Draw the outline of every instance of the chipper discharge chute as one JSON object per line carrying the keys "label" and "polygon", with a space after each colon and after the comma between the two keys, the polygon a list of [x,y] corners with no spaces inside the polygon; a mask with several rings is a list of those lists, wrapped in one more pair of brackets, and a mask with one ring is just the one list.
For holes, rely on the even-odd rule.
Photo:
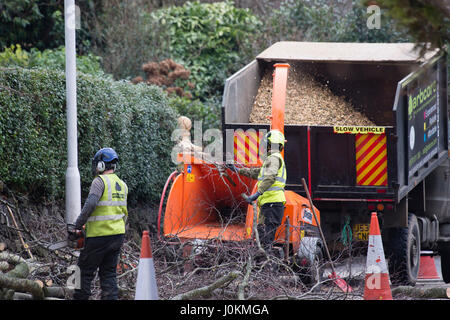
{"label": "chipper discharge chute", "polygon": [[[224,172],[219,170],[217,164],[184,154],[178,157],[183,159],[183,170],[175,177],[167,199],[163,225],[163,235],[168,239],[177,239],[182,241],[212,240],[237,242],[254,239],[256,226],[254,222],[260,220],[258,208],[256,220],[254,217],[254,207],[245,202],[241,194],[253,194],[256,190],[256,181],[228,169]],[[316,221],[310,209],[310,204],[308,200],[293,191],[285,190],[286,201],[284,213],[281,224],[276,233],[275,244],[289,249],[291,253],[301,256],[301,261],[313,262],[317,252],[316,248],[321,245]],[[274,88],[272,100],[272,123],[271,128],[284,132],[284,111],[287,77],[289,65],[283,64],[275,64],[274,81]],[[261,165],[262,161],[259,157],[259,142],[256,147],[256,160],[254,165]],[[315,211],[320,224],[320,211],[315,207]],[[236,145],[238,137],[235,132],[234,139]],[[234,155],[236,160],[237,155],[235,150]]]}

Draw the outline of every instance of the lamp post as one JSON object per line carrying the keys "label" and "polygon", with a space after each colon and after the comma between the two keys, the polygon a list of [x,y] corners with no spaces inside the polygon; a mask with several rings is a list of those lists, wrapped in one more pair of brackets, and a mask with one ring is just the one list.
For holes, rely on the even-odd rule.
{"label": "lamp post", "polygon": [[76,22],[75,17],[76,9],[74,0],[64,0],[65,39],[66,75],[66,92],[67,114],[67,136],[68,166],[66,172],[66,214],[65,219],[67,224],[74,224],[81,210],[81,195],[80,176],[78,168],[77,133],[77,112],[76,89],[76,63],[75,36]]}

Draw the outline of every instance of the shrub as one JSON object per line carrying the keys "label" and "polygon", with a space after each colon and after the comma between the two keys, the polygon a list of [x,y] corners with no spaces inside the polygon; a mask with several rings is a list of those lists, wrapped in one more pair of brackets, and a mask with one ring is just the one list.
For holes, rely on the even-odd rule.
{"label": "shrub", "polygon": [[303,41],[355,42],[403,42],[408,40],[404,33],[396,29],[393,21],[383,11],[381,15],[381,29],[369,29],[367,26],[367,20],[369,16],[364,0],[353,1],[350,8],[345,6],[343,2],[339,3],[329,0],[317,0],[313,1],[303,0],[286,0],[281,4],[280,8],[271,12],[261,30],[263,37],[260,37],[255,45],[263,49],[269,46],[274,42],[282,40]]}
{"label": "shrub", "polygon": [[181,115],[187,116],[193,121],[201,121],[203,130],[211,128],[221,128],[220,115],[221,115],[220,104],[217,98],[210,98],[203,101],[199,99],[193,99],[192,95],[190,92],[194,87],[193,83],[189,80],[190,75],[190,71],[186,69],[181,65],[176,63],[171,59],[166,59],[159,62],[151,61],[144,64],[142,68],[146,75],[145,79],[139,76],[132,79],[132,84],[143,83],[159,86],[168,93],[169,99],[169,105]]}
{"label": "shrub", "polygon": [[212,3],[188,2],[181,6],[172,6],[152,12],[148,17],[151,21],[158,21],[165,28],[170,45],[168,49],[171,57],[191,71],[191,79],[195,86],[192,92],[196,98],[204,99],[222,94],[224,80],[234,72],[243,64],[248,62],[248,48],[251,48],[251,39],[261,25],[261,21],[247,9],[237,9],[231,1]]}
{"label": "shrub", "polygon": [[[108,146],[114,148],[120,154],[119,174],[129,186],[131,202],[140,201],[157,201],[164,182],[173,166],[170,156],[173,142],[169,138],[176,125],[177,114],[168,104],[166,96],[159,87],[138,84],[134,85],[123,81],[114,81],[95,76],[79,74],[77,80],[78,132],[78,144],[79,166],[83,195],[87,194],[92,178],[90,171],[92,157],[99,148]],[[0,164],[0,178],[9,188],[19,192],[32,195],[34,199],[58,199],[64,197],[65,181],[65,172],[67,167],[65,79],[64,72],[45,69],[0,68]]]}
{"label": "shrub", "polygon": [[[65,69],[65,47],[63,46],[56,49],[47,49],[43,51],[33,48],[29,51],[23,50],[19,44],[15,45],[12,45],[0,53],[0,67],[17,66],[27,68],[46,68],[64,71]],[[78,55],[76,59],[77,67],[77,71],[88,74],[106,76],[101,67],[101,58],[90,53],[83,56]]]}

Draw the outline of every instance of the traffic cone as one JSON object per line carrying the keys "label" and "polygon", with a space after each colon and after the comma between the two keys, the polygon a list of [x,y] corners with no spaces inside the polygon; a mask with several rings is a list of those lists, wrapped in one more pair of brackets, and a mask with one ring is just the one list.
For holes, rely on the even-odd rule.
{"label": "traffic cone", "polygon": [[149,232],[144,230],[142,238],[141,253],[138,268],[138,273],[136,285],[135,300],[158,300],[158,294],[154,266],[150,242]]}
{"label": "traffic cone", "polygon": [[434,259],[434,257],[430,256],[421,256],[420,258],[420,262],[418,278],[421,279],[440,279],[439,275],[438,275]]}
{"label": "traffic cone", "polygon": [[389,283],[389,275],[385,258],[382,241],[378,220],[376,211],[374,212],[371,217],[369,236],[369,240],[367,256],[366,270],[364,294],[364,300],[392,300],[392,295]]}

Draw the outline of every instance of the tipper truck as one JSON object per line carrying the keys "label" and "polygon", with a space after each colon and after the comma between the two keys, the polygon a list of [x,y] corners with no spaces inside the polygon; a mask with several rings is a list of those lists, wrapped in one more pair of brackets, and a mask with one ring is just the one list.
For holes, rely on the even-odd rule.
{"label": "tipper truck", "polygon": [[272,70],[275,63],[299,64],[302,70],[312,70],[314,78],[326,84],[332,92],[340,93],[344,91],[347,99],[360,106],[366,116],[374,122],[375,126],[334,125],[286,124],[284,130],[286,139],[285,160],[288,175],[286,189],[301,196],[306,196],[301,183],[302,177],[306,180],[315,205],[320,211],[320,218],[325,237],[337,250],[344,230],[350,230],[354,241],[367,241],[371,213],[377,211],[381,226],[383,242],[391,274],[399,283],[415,284],[418,277],[421,252],[425,251],[440,254],[443,280],[450,283],[450,162],[449,158],[450,126],[448,103],[447,53],[439,50],[429,51],[419,56],[412,43],[350,43],[278,42],[262,52],[251,62],[226,80],[222,105],[222,127],[224,146],[224,159],[245,165],[258,155],[259,141],[260,133],[270,131],[270,123],[250,123],[249,119],[262,78],[267,70]]}
{"label": "tipper truck", "polygon": [[[391,278],[403,284],[415,284],[418,278],[421,253],[440,254],[443,280],[450,283],[450,205],[449,114],[447,92],[447,54],[439,50],[428,51],[420,56],[412,43],[352,43],[278,42],[262,52],[251,62],[226,80],[222,104],[222,153],[220,161],[196,158],[195,154],[178,154],[181,169],[171,174],[163,190],[158,218],[158,229],[163,215],[163,236],[171,243],[190,242],[195,253],[219,243],[239,244],[257,240],[256,224],[260,223],[258,210],[245,202],[241,194],[253,194],[256,190],[256,181],[232,172],[217,170],[223,163],[233,163],[237,166],[258,166],[262,164],[264,135],[271,129],[280,129],[286,137],[284,156],[287,172],[285,213],[275,238],[275,245],[284,248],[285,257],[290,257],[312,277],[318,274],[314,269],[325,256],[324,252],[342,253],[348,247],[367,249],[370,217],[374,211],[378,216]],[[361,114],[371,121],[369,125],[355,125],[352,112],[347,115],[348,123],[331,119],[325,124],[291,122],[285,112],[285,98],[289,98],[289,84],[297,84],[292,77],[294,70],[300,70],[338,95],[345,91],[345,98],[358,108]],[[271,106],[263,116],[267,121],[251,121],[251,115],[266,72],[274,72]],[[324,107],[320,103],[313,109],[300,105],[294,114],[312,113],[316,118]],[[298,90],[299,98],[310,98],[310,92]],[[172,180],[164,213],[162,211],[167,189]],[[277,71],[282,66],[289,71],[282,78]],[[317,222],[310,211],[317,213]]]}

